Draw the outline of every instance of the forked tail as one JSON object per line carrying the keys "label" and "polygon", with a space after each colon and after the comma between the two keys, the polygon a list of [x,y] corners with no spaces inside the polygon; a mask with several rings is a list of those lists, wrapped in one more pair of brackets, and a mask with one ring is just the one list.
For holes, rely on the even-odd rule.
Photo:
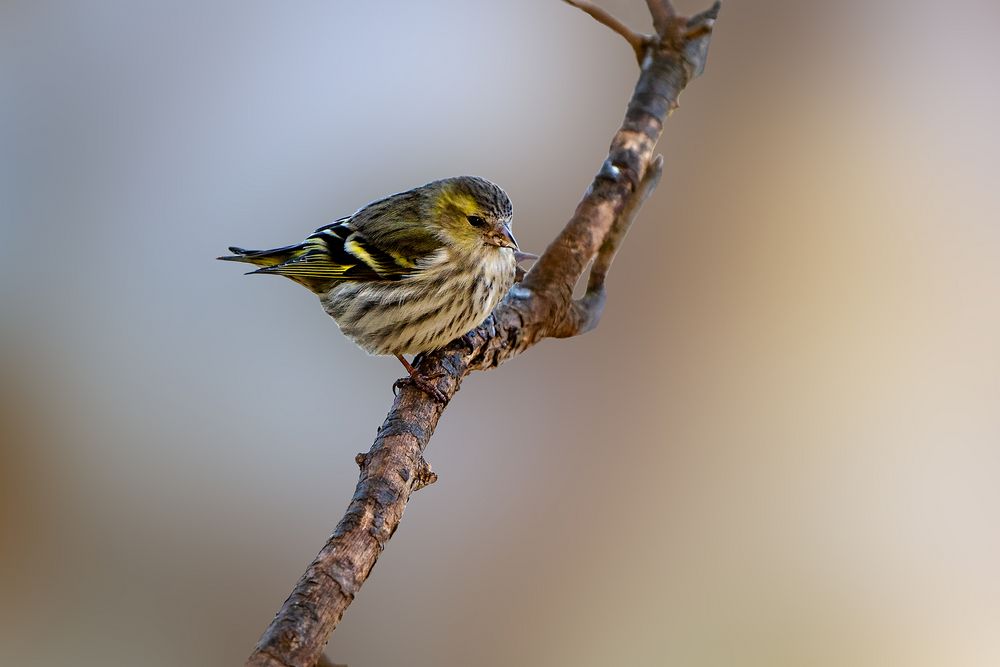
{"label": "forked tail", "polygon": [[219,260],[246,263],[261,267],[248,274],[271,274],[282,275],[299,283],[318,294],[325,293],[339,276],[335,268],[331,264],[326,243],[321,239],[311,237],[302,243],[268,250],[249,250],[237,247],[228,247],[232,255],[218,257]]}

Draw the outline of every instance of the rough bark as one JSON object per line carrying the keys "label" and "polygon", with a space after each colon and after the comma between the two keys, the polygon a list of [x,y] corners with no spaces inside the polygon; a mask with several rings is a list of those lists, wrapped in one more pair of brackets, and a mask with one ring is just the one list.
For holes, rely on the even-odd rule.
{"label": "rough bark", "polygon": [[[410,383],[403,382],[370,450],[356,457],[361,474],[348,510],[262,636],[246,665],[276,667],[312,667],[320,661],[327,640],[371,571],[377,559],[398,526],[410,494],[437,479],[422,455],[448,402],[471,371],[492,369],[547,337],[569,337],[589,331],[599,323],[605,300],[604,280],[617,251],[644,200],[652,193],[661,175],[662,157],[653,158],[653,149],[683,88],[704,69],[711,32],[721,4],[691,18],[678,17],[668,0],[647,0],[655,30],[651,36],[635,33],[600,8],[581,0],[566,0],[622,36],[635,51],[641,71],[622,124],[612,140],[608,156],[570,220],[525,277],[482,325],[444,348],[418,358],[417,369],[426,378],[431,379],[446,400],[442,403]],[[573,301],[573,289],[592,260],[586,295]]]}

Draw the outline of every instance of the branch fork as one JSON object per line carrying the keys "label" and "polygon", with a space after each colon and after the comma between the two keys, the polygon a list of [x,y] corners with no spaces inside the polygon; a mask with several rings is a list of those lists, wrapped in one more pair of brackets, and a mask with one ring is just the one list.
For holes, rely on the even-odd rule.
{"label": "branch fork", "polygon": [[[655,33],[639,34],[601,8],[585,0],[565,0],[624,38],[633,50],[640,65],[640,74],[622,125],[612,139],[608,156],[571,218],[535,264],[482,325],[441,349],[418,357],[414,365],[445,401],[439,401],[412,383],[400,383],[391,408],[369,451],[356,456],[361,475],[346,513],[263,634],[246,664],[258,667],[310,667],[328,663],[322,653],[328,639],[399,524],[410,495],[438,479],[422,455],[443,412],[469,372],[494,368],[547,337],[566,338],[588,332],[599,324],[606,298],[606,279],[619,248],[644,203],[654,191],[662,175],[663,158],[652,154],[666,119],[676,107],[681,90],[704,70],[710,39],[721,3],[691,18],[679,17],[668,0],[646,0]],[[571,294],[589,265],[590,271],[585,296],[574,301]]]}
{"label": "branch fork", "polygon": [[690,18],[679,17],[669,0],[647,0],[647,6],[653,20],[654,34],[644,34],[633,30],[602,8],[586,0],[562,0],[568,4],[581,10],[622,37],[632,48],[640,65],[643,63],[650,49],[667,47],[682,52],[687,44],[710,34],[721,7],[721,3],[717,2],[707,11]]}

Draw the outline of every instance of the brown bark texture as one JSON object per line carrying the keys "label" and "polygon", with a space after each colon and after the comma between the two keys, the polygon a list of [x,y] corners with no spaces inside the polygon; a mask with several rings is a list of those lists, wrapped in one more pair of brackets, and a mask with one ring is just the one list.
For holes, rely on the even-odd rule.
{"label": "brown bark texture", "polygon": [[[410,494],[437,479],[422,455],[444,410],[469,372],[494,368],[547,337],[568,338],[592,330],[599,322],[605,301],[605,279],[618,248],[642,204],[657,186],[662,169],[662,156],[653,157],[653,149],[684,87],[704,69],[713,26],[721,4],[691,18],[678,17],[668,0],[647,0],[655,30],[652,35],[637,34],[599,7],[581,0],[566,0],[625,38],[636,54],[641,71],[622,124],[612,140],[608,156],[568,222],[531,269],[482,325],[442,349],[419,357],[416,370],[435,385],[445,400],[439,400],[404,380],[369,452],[356,456],[361,475],[348,510],[261,637],[246,665],[258,667],[312,667],[326,660],[322,654],[327,641],[398,526]],[[585,296],[574,301],[573,289],[592,260]]]}

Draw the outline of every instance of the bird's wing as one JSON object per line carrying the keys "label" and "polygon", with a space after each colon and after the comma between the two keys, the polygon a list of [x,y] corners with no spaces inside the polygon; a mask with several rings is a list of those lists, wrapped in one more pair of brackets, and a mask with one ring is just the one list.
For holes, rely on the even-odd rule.
{"label": "bird's wing", "polygon": [[344,219],[318,229],[301,244],[293,248],[288,259],[277,264],[263,267],[255,272],[283,275],[299,282],[316,291],[325,291],[335,282],[346,280],[357,281],[376,281],[397,280],[419,273],[423,266],[423,261],[443,246],[442,242],[430,233],[407,230],[405,225],[398,224],[387,230],[375,228],[375,235],[357,228],[353,217]]}
{"label": "bird's wing", "polygon": [[339,278],[354,280],[399,280],[418,271],[422,260],[427,256],[428,252],[416,252],[413,248],[395,244],[387,244],[384,239],[373,239],[353,225],[349,219],[319,228],[307,241],[321,244],[323,252],[309,256],[314,269],[336,271]]}
{"label": "bird's wing", "polygon": [[348,218],[340,220],[317,230],[309,239],[319,238],[324,240],[334,263],[340,265],[354,265],[343,276],[355,280],[397,280],[419,273],[426,264],[426,260],[436,254],[444,245],[436,221],[428,219],[427,195],[421,188],[390,196],[367,205]]}
{"label": "bird's wing", "polygon": [[321,294],[340,281],[377,281],[398,280],[418,273],[427,265],[425,261],[443,247],[444,243],[435,232],[436,227],[425,220],[425,195],[417,189],[371,203],[354,214],[318,229],[301,244],[271,251],[248,251],[233,249],[238,255],[226,259],[249,262],[263,267],[254,272],[283,275],[296,281]]}

